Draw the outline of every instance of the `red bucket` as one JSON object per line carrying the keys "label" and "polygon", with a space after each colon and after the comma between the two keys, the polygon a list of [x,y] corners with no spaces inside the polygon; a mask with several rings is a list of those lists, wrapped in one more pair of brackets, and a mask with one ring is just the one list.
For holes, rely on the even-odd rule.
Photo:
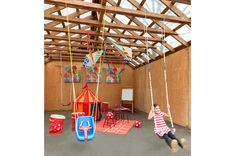
{"label": "red bucket", "polygon": [[83,116],[86,114],[83,112],[74,112],[71,114],[72,122],[72,131],[75,131],[75,124],[76,118],[81,117],[79,116]]}
{"label": "red bucket", "polygon": [[50,117],[49,121],[50,121],[49,135],[50,134],[61,134],[63,131],[64,121],[66,117],[62,115],[54,114],[53,113]]}

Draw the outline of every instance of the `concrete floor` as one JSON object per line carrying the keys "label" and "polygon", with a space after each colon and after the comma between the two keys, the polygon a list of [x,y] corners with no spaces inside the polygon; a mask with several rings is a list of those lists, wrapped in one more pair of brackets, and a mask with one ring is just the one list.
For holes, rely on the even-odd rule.
{"label": "concrete floor", "polygon": [[[75,135],[71,130],[71,122],[70,111],[63,111],[59,112],[45,112],[45,117],[44,121],[45,125],[44,129],[45,131],[45,156],[172,156],[190,156],[191,150],[191,134],[190,130],[183,128],[179,126],[175,125],[177,132],[176,136],[180,138],[182,137],[186,138],[189,144],[189,150],[183,150],[179,148],[177,153],[172,153],[170,149],[167,145],[164,140],[159,139],[153,132],[153,121],[147,120],[147,114],[142,112],[133,113],[134,115],[130,114],[130,119],[134,120],[138,120],[142,122],[143,126],[141,128],[137,128],[133,127],[127,135],[119,135],[107,134],[96,132],[96,136],[92,141],[84,143],[77,141]],[[63,134],[50,136],[48,132],[49,130],[49,117],[51,113],[55,113],[65,115],[66,117]]]}

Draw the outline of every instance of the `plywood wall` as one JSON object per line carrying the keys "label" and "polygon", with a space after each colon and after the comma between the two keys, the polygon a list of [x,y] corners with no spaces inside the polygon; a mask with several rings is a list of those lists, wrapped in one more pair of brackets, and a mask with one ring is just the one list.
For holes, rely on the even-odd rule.
{"label": "plywood wall", "polygon": [[[64,76],[63,67],[65,65],[69,65],[69,62],[62,62],[62,75],[61,72],[61,62],[59,61],[53,61],[51,62],[46,64],[45,67],[45,97],[45,111],[60,110],[71,110],[71,105],[67,106],[62,106],[68,104],[71,100],[72,96],[71,87],[71,83],[64,83],[63,80],[63,74]],[[110,107],[120,103],[121,95],[121,89],[127,87],[134,87],[133,83],[134,81],[133,80],[134,70],[128,66],[126,66],[124,71],[122,74],[121,79],[121,83],[119,84],[106,84],[105,81],[106,70],[103,70],[102,81],[100,85],[99,92],[99,97],[101,101],[106,101],[110,102]],[[86,72],[84,68],[82,71],[82,82],[80,83],[75,83],[75,88],[77,97],[80,93],[81,93],[82,89],[86,82],[85,80],[85,76]],[[88,83],[89,87],[95,94],[96,87],[96,83]],[[77,62],[76,65],[81,66],[81,65],[82,64]]]}
{"label": "plywood wall", "polygon": [[[169,102],[171,106],[171,111],[173,119],[175,123],[184,126],[191,127],[190,116],[191,116],[190,89],[190,61],[189,63],[190,57],[190,47],[168,56],[166,57],[167,64],[167,77],[169,97]],[[151,107],[150,92],[149,85],[148,70],[148,66],[144,66],[134,70],[134,74],[135,78],[134,80],[135,96],[135,108],[148,113]],[[149,66],[151,73],[153,90],[153,94],[154,102],[161,104],[162,111],[167,112],[166,105],[166,99],[163,70],[163,59],[159,59],[158,61],[153,62],[149,64]]]}
{"label": "plywood wall", "polygon": [[[167,78],[168,84],[169,100],[171,107],[171,111],[174,122],[177,124],[191,128],[191,81],[190,83],[191,76],[190,59],[191,56],[190,47],[168,56],[166,57],[167,64]],[[148,113],[151,106],[149,85],[148,72],[148,66],[141,67],[134,70],[127,66],[121,77],[121,84],[106,84],[104,80],[107,71],[103,69],[102,82],[100,86],[99,98],[103,101],[107,101],[111,103],[110,107],[120,103],[121,95],[121,89],[128,87],[134,88],[134,98],[135,108],[141,111]],[[70,110],[72,106],[62,106],[68,104],[71,100],[72,96],[71,87],[71,83],[63,83],[63,71],[61,75],[61,61],[53,61],[45,65],[45,111],[60,110]],[[166,102],[164,81],[163,70],[163,60],[161,59],[151,63],[149,65],[152,77],[153,92],[154,102],[161,104],[163,111],[167,112],[166,107]],[[82,83],[75,83],[76,95],[80,94],[85,83],[85,70],[82,70]],[[95,82],[88,85],[92,91],[95,92],[96,86]],[[62,62],[62,66],[70,64],[68,62]],[[79,66],[81,66],[81,63],[73,63]]]}

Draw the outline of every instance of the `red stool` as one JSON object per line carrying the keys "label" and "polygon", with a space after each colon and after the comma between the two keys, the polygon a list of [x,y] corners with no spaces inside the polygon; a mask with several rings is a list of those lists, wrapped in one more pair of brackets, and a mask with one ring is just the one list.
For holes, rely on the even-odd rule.
{"label": "red stool", "polygon": [[76,119],[81,116],[84,116],[86,114],[83,112],[74,112],[71,114],[72,122],[72,131],[75,131],[75,127]]}
{"label": "red stool", "polygon": [[115,120],[112,112],[108,112],[106,115],[103,126],[103,128],[106,123],[106,125],[111,127],[112,123],[115,127]]}

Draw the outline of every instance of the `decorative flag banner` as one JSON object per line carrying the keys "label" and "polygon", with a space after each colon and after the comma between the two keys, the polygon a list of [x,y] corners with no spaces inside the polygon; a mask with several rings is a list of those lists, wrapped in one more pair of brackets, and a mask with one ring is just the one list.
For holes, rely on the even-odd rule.
{"label": "decorative flag banner", "polygon": [[65,65],[64,68],[64,82],[67,83],[72,83],[72,75],[71,70],[73,73],[73,79],[74,83],[78,83],[81,82],[81,68],[79,68],[75,65],[72,66],[72,71],[70,65]]}
{"label": "decorative flag banner", "polygon": [[128,47],[121,46],[113,42],[112,43],[114,46],[118,51],[124,58],[124,60],[132,62],[132,49]]}
{"label": "decorative flag banner", "polygon": [[84,59],[83,66],[84,67],[93,67],[96,63],[103,53],[105,51],[101,50],[99,51],[94,52],[93,51],[92,56],[89,54],[86,55]]}
{"label": "decorative flag banner", "polygon": [[95,67],[87,67],[86,70],[86,81],[89,83],[97,83],[98,81],[98,76],[99,78],[99,82],[103,81],[102,80],[102,76],[100,71],[100,74],[97,66],[93,66]]}

